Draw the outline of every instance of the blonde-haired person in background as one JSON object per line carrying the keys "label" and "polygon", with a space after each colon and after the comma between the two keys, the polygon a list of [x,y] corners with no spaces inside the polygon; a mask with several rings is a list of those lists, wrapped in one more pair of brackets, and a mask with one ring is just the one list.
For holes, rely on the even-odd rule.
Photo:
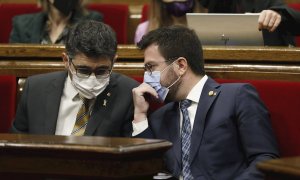
{"label": "blonde-haired person in background", "polygon": [[135,44],[140,41],[143,36],[144,35],[148,32],[155,29],[172,25],[186,25],[187,23],[186,17],[186,13],[197,12],[205,12],[204,9],[197,0],[151,0],[149,8],[148,19],[148,20],[139,24],[136,30],[134,40]]}
{"label": "blonde-haired person in background", "polygon": [[71,26],[77,23],[81,20],[90,20],[103,21],[103,16],[99,13],[94,11],[90,11],[84,8],[85,1],[81,0],[40,0],[39,3],[44,11],[36,13],[16,16],[13,19],[13,28],[11,33],[9,43],[28,43],[51,44],[65,44],[65,40],[67,33]]}

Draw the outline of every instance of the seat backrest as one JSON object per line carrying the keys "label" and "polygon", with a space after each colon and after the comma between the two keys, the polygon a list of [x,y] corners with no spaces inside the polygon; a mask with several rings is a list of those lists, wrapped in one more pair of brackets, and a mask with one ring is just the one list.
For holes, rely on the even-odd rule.
{"label": "seat backrest", "polygon": [[115,31],[117,36],[118,44],[126,44],[127,42],[127,34],[128,24],[129,12],[129,8],[127,4],[110,4],[90,3],[87,8],[91,10],[97,11],[103,14],[104,18],[104,22],[112,27]]}
{"label": "seat backrest", "polygon": [[252,84],[257,90],[261,98],[267,107],[270,113],[272,126],[278,143],[280,152],[282,157],[295,156],[300,156],[300,143],[299,139],[300,133],[300,82],[273,81],[269,80],[234,80],[216,79],[219,83],[240,82],[244,82]]}
{"label": "seat backrest", "polygon": [[149,11],[149,4],[144,4],[142,8],[141,19],[140,21],[141,23],[148,20],[148,17],[149,13],[148,15]]}
{"label": "seat backrest", "polygon": [[[289,6],[289,7],[294,9],[298,11],[300,11],[300,3],[291,3],[287,5]],[[299,47],[300,47],[300,36],[296,36],[295,42],[296,40],[296,46]]]}
{"label": "seat backrest", "polygon": [[37,4],[23,4],[5,3],[1,3],[0,6],[0,20],[1,24],[0,37],[0,43],[8,43],[11,30],[12,30],[12,18],[16,15],[22,14],[33,13],[41,11],[41,8],[38,7]]}
{"label": "seat backrest", "polygon": [[15,115],[16,103],[16,90],[17,86],[16,77],[7,75],[8,76],[0,75],[0,133],[8,133],[10,127],[13,119]]}

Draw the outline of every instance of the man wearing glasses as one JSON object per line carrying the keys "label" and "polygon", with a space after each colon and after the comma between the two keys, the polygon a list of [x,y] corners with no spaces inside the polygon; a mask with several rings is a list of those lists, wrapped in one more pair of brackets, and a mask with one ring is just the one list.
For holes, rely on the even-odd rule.
{"label": "man wearing glasses", "polygon": [[[263,179],[263,174],[256,169],[257,162],[278,157],[278,151],[269,118],[269,114],[252,85],[240,83],[219,84],[205,74],[202,46],[195,32],[183,26],[171,26],[157,29],[144,36],[138,45],[144,52],[144,62],[145,66],[144,83],[133,90],[134,105],[133,136],[147,138],[166,139],[174,144],[165,154],[164,158],[167,171],[177,178],[187,180],[228,180]],[[148,115],[149,103],[151,99],[170,102],[151,114]],[[159,175],[157,179],[168,178],[169,176]]]}
{"label": "man wearing glasses", "polygon": [[62,55],[66,70],[62,72],[56,72],[29,77],[26,82],[25,86],[11,130],[12,132],[17,133],[44,134],[87,136],[130,136],[132,129],[131,122],[133,115],[132,89],[138,85],[137,82],[123,75],[112,72],[113,66],[116,59],[117,43],[115,34],[111,28],[103,23],[90,20],[91,21],[83,21],[71,28],[67,37],[66,44],[66,51]]}

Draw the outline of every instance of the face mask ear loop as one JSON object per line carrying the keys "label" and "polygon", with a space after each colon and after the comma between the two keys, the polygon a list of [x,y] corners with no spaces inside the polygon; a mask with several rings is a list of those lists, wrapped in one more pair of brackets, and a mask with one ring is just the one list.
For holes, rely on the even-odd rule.
{"label": "face mask ear loop", "polygon": [[170,66],[174,64],[177,60],[174,61],[163,69],[161,72],[160,70],[161,74]]}
{"label": "face mask ear loop", "polygon": [[166,88],[168,89],[174,85],[174,84],[178,82],[182,75],[180,75],[177,79],[176,81],[175,81],[169,86]]}
{"label": "face mask ear loop", "polygon": [[68,58],[68,66],[69,70],[72,75],[76,74],[76,69],[75,72],[72,70],[71,65],[71,61],[69,57]]}

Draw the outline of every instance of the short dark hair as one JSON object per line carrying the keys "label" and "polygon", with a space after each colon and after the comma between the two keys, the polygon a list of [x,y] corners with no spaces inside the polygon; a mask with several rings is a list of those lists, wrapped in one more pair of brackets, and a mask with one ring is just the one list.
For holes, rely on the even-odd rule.
{"label": "short dark hair", "polygon": [[113,60],[116,54],[117,48],[117,44],[116,35],[112,28],[105,24],[104,23],[92,20],[83,20],[71,28],[68,33],[66,40],[66,50],[68,55],[72,57],[80,53],[82,53],[86,56],[90,58],[95,58],[104,57]]}
{"label": "short dark hair", "polygon": [[188,64],[194,73],[200,75],[205,75],[204,65],[203,52],[201,43],[197,35],[193,30],[189,29],[184,26],[174,25],[172,26],[164,27],[151,31],[145,35],[142,39],[137,45],[141,50],[145,50],[149,46],[153,44],[158,45],[158,48],[163,57],[167,60],[172,60],[168,62],[171,63],[179,57],[183,57],[187,59]]}

